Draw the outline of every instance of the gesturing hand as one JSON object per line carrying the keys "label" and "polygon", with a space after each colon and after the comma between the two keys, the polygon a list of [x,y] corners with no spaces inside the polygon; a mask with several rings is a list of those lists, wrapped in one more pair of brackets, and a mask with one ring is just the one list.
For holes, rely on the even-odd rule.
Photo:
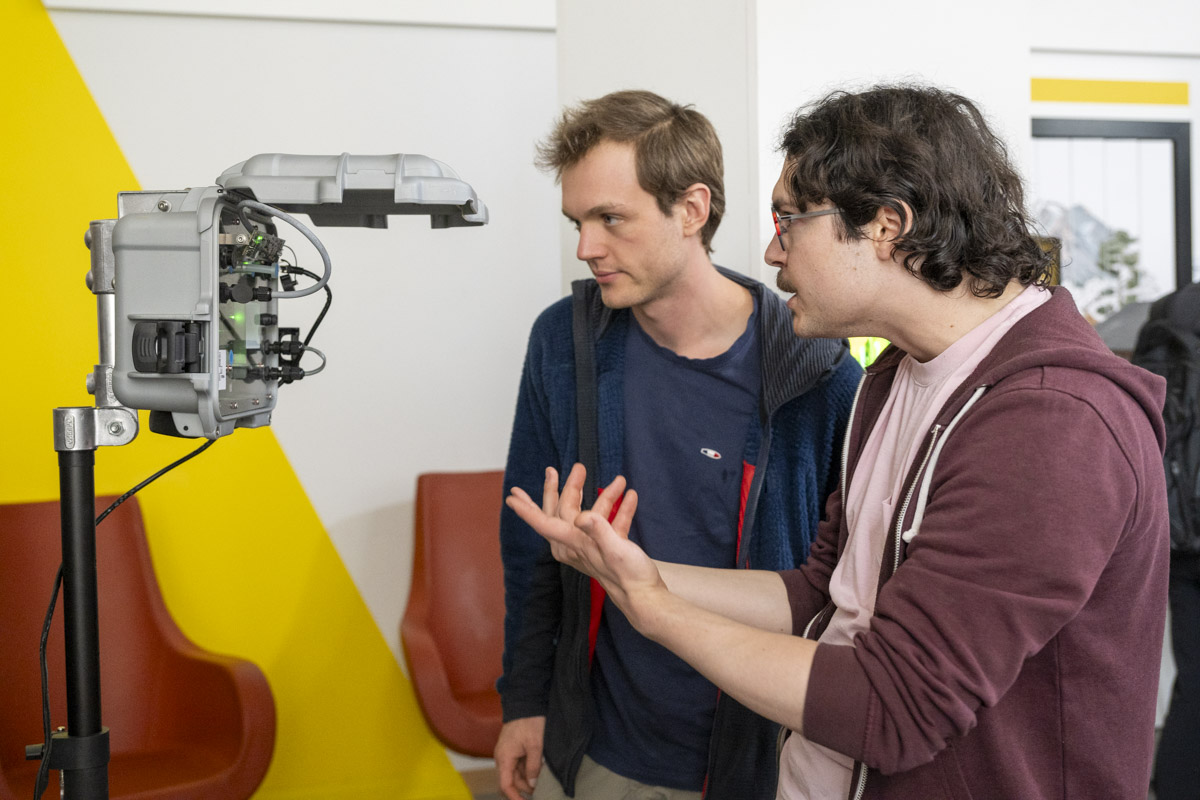
{"label": "gesturing hand", "polygon": [[503,724],[494,752],[501,792],[509,800],[522,800],[531,796],[542,768],[542,756],[546,717],[542,716],[514,719]]}
{"label": "gesturing hand", "polygon": [[[605,488],[589,511],[581,511],[582,489],[586,471],[582,464],[575,464],[559,495],[557,470],[547,467],[541,508],[521,488],[513,487],[506,504],[537,532],[549,541],[555,559],[597,579],[634,625],[640,625],[632,607],[634,595],[643,590],[665,589],[656,565],[639,546],[627,538],[637,505],[637,494],[634,490],[625,491],[626,480],[620,476]],[[619,499],[620,504],[611,524],[608,519]]]}

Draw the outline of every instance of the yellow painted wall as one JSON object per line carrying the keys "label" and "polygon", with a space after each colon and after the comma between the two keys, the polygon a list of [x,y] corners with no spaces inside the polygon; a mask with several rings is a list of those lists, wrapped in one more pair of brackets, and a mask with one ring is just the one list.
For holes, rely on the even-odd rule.
{"label": "yellow painted wall", "polygon": [[[264,670],[275,695],[278,723],[275,757],[258,798],[468,798],[465,785],[425,726],[411,690],[270,430],[241,430],[140,493],[154,560],[167,604],[183,630],[202,647],[251,659]],[[39,0],[0,1],[0,149],[4,162],[0,208],[0,263],[5,299],[0,316],[0,339],[7,352],[0,382],[0,503],[50,499],[58,495],[57,457],[53,449],[52,408],[93,403],[83,384],[97,358],[95,299],[83,284],[90,256],[82,241],[90,220],[116,217],[116,192],[139,186]],[[133,444],[96,452],[96,493],[121,493],[198,444],[150,434],[143,417],[141,434]]]}

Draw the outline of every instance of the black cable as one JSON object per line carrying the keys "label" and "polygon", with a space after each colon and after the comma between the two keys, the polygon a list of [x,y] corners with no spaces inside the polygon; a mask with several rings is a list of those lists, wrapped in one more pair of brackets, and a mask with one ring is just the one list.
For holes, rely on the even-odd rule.
{"label": "black cable", "polygon": [[119,497],[103,512],[96,519],[97,526],[113,511],[130,497],[163,475],[202,453],[218,441],[213,439],[207,441],[202,445],[186,455],[155,473]]}
{"label": "black cable", "polygon": [[[307,346],[311,341],[317,329],[323,320],[330,307],[332,300],[332,294],[327,284],[321,288],[323,288],[326,294],[326,301],[321,311],[316,318],[311,326],[307,335],[303,341],[301,346]],[[313,279],[319,280],[319,276],[312,272],[294,265],[289,265],[287,268],[289,272],[300,274]]]}
{"label": "black cable", "polygon": [[[321,311],[310,328],[309,332],[302,343],[302,347],[307,346],[324,318],[331,304],[332,294],[327,284],[323,287],[326,293],[326,301]],[[320,280],[319,276],[312,272],[284,261],[280,261],[281,265],[289,272],[303,275],[315,280]],[[298,261],[295,251],[287,244],[283,247],[291,253],[294,261]],[[292,360],[293,364],[298,363],[299,357]]]}
{"label": "black cable", "polygon": [[49,778],[50,752],[53,740],[50,728],[50,718],[48,694],[48,671],[46,655],[47,643],[63,575],[63,567],[60,562],[55,580],[50,603],[40,639],[39,652],[41,675],[42,709],[44,742],[41,760],[35,782],[35,800],[39,800],[44,792]]}
{"label": "black cable", "polygon": [[[240,220],[246,229],[248,234],[253,234],[257,227],[251,215],[251,210],[245,206],[230,204],[234,210],[238,213]],[[270,223],[270,218],[260,214],[259,219],[264,226]]]}
{"label": "black cable", "polygon": [[[54,583],[51,599],[44,622],[39,647],[39,659],[41,674],[42,708],[44,741],[41,759],[34,787],[34,800],[40,800],[48,784],[50,755],[53,742],[53,738],[50,730],[50,718],[48,685],[47,644],[52,624],[53,617],[63,577],[63,566],[60,562]],[[188,454],[155,473],[119,497],[97,517],[94,524],[98,527],[103,520],[131,496],[163,475],[202,453],[216,442],[213,438]]]}

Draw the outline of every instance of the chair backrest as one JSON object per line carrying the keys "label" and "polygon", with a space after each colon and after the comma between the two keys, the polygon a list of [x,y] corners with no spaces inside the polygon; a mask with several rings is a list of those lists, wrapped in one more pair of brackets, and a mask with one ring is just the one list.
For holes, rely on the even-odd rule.
{"label": "chair backrest", "polygon": [[502,500],[503,471],[461,473],[426,473],[418,476],[414,532],[415,539],[412,587],[400,631],[410,676],[423,711],[435,735],[450,749],[470,755],[491,756],[501,725],[500,699],[494,685],[501,672],[504,608],[503,572],[499,542],[499,523]]}
{"label": "chair backrest", "polygon": [[[112,730],[110,744],[113,752],[141,748],[147,727],[142,719],[147,705],[133,695],[151,693],[162,676],[153,659],[166,635],[181,635],[165,611],[150,563],[140,511],[134,497],[115,510],[96,531],[97,570],[100,586],[99,608],[102,675],[122,675],[123,681],[103,680],[101,694],[103,723]],[[0,629],[0,748],[0,768],[8,768],[21,759],[24,745],[42,740],[42,726],[38,643],[57,568],[62,558],[60,512],[58,501],[0,505],[0,607],[5,623]],[[61,592],[47,648],[52,722],[65,725],[66,714],[63,621],[63,604]],[[98,498],[96,507],[101,510],[115,498]],[[159,608],[166,617],[164,630]]]}
{"label": "chair backrest", "polygon": [[[274,739],[274,710],[270,692],[260,671],[248,663],[202,651],[182,634],[167,610],[157,582],[137,501],[132,497],[112,512],[96,530],[102,721],[110,730],[110,796],[169,797],[178,781],[186,781],[199,793],[215,785],[228,794],[235,783],[247,797],[262,779],[271,757]],[[0,691],[0,800],[27,796],[24,786],[36,764],[24,760],[24,746],[43,740],[38,642],[62,552],[59,503],[49,502],[0,505]],[[61,594],[47,646],[52,725],[66,725],[63,605]],[[186,761],[212,760],[212,764],[183,764],[164,753],[182,752]],[[212,675],[225,669],[245,674],[228,680]],[[115,498],[103,496],[96,501],[97,512],[108,507]],[[239,685],[235,700],[225,683]],[[257,741],[248,742],[247,729]]]}

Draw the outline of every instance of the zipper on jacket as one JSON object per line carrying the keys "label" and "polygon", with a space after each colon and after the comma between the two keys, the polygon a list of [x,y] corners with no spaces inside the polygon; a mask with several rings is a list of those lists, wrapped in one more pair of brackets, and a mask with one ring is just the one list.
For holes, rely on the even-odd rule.
{"label": "zipper on jacket", "polygon": [[820,620],[834,607],[832,602],[829,602],[813,616],[805,627],[801,635],[801,638],[809,638],[809,634],[815,624]]}
{"label": "zipper on jacket", "polygon": [[862,762],[856,762],[856,770],[858,774],[857,782],[852,788],[852,792],[851,796],[852,800],[861,800],[865,793],[868,769],[866,765]]}

